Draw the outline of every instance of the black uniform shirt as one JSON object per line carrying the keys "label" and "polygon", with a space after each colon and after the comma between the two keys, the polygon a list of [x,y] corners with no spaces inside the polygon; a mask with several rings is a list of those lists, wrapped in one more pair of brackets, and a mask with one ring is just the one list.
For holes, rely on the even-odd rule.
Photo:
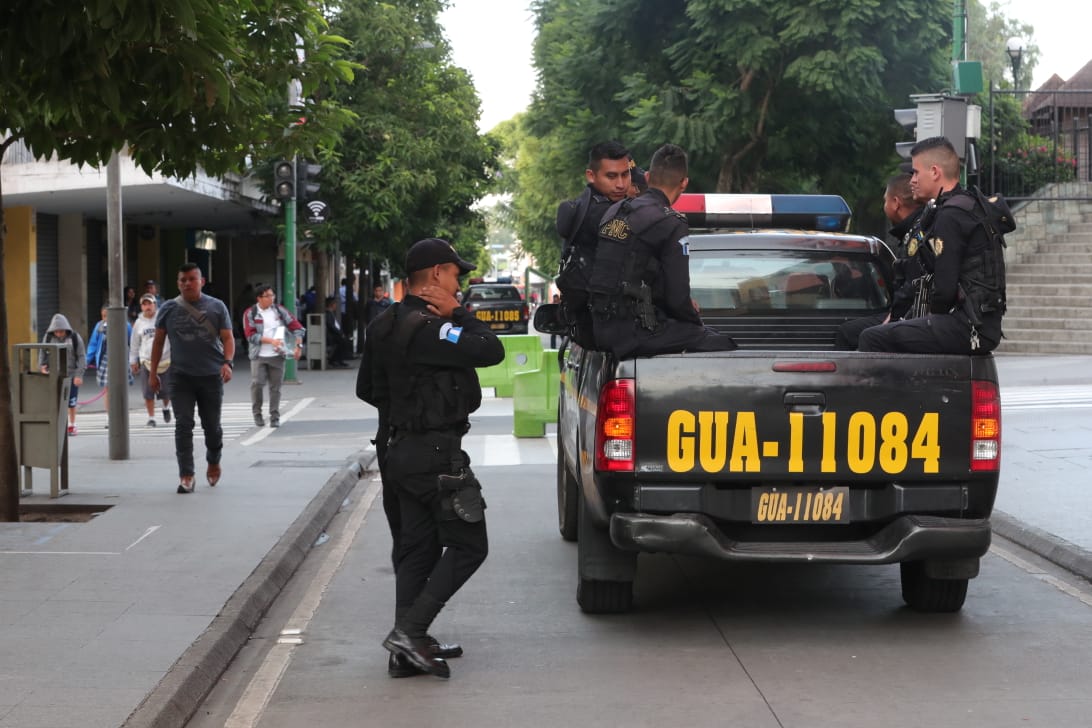
{"label": "black uniform shirt", "polygon": [[654,281],[645,279],[653,288],[653,303],[660,308],[672,319],[701,324],[700,316],[694,308],[691,298],[688,244],[689,228],[684,216],[670,210],[670,205],[665,194],[657,188],[651,188],[636,199],[654,203],[662,218],[655,221],[651,227],[638,231],[637,240],[649,248],[650,257],[658,262],[659,272]]}
{"label": "black uniform shirt", "polygon": [[476,368],[490,366],[500,363],[504,357],[504,348],[497,335],[490,330],[487,324],[479,320],[462,307],[455,308],[449,320],[427,312],[427,303],[417,296],[407,295],[401,303],[405,308],[425,311],[429,316],[429,322],[414,335],[406,354],[410,362],[421,365],[454,368]]}

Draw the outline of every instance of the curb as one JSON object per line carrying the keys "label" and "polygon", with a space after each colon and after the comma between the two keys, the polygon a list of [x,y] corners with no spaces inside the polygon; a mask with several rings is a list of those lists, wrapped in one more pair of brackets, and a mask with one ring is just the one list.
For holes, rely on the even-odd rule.
{"label": "curb", "polygon": [[182,654],[156,686],[130,715],[120,728],[183,728],[211,691],[223,673],[257,627],[264,614],[282,590],[366,470],[374,463],[375,452],[360,451],[349,459],[348,463],[332,476],[243,583],[239,586],[201,636]]}
{"label": "curb", "polygon": [[1092,581],[1092,553],[1080,546],[1023,522],[1003,512],[995,510],[991,517],[992,528],[994,532],[1051,562],[1087,580]]}

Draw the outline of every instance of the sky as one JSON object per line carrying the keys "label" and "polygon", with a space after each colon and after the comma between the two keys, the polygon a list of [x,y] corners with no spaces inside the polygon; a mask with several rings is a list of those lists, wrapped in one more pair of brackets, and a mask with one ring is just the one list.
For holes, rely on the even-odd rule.
{"label": "sky", "polygon": [[[531,13],[525,0],[452,0],[450,6],[440,17],[452,47],[454,62],[470,72],[482,102],[482,116],[479,122],[480,130],[487,131],[526,108],[534,88],[535,76],[531,64],[534,31]],[[1037,88],[1055,73],[1067,80],[1092,59],[1092,45],[1086,41],[1092,29],[1092,3],[1087,0],[998,0],[1005,15],[1032,24],[1035,29],[1033,37],[1041,51],[1032,86]]]}

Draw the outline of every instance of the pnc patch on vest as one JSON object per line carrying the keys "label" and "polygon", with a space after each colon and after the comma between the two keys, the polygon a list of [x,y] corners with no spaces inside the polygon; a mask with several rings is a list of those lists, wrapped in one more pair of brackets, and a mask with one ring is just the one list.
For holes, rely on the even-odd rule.
{"label": "pnc patch on vest", "polygon": [[449,322],[445,322],[441,327],[439,335],[439,339],[453,343],[457,343],[462,333],[462,327],[458,327]]}
{"label": "pnc patch on vest", "polygon": [[937,256],[941,255],[943,251],[944,243],[942,239],[938,237],[933,237],[935,238],[930,239],[930,244],[934,251]]}
{"label": "pnc patch on vest", "polygon": [[689,236],[687,235],[680,238],[678,242],[682,249],[683,256],[689,256]]}
{"label": "pnc patch on vest", "polygon": [[599,232],[601,236],[618,240],[625,240],[629,238],[630,229],[627,223],[624,219],[614,218],[602,226]]}

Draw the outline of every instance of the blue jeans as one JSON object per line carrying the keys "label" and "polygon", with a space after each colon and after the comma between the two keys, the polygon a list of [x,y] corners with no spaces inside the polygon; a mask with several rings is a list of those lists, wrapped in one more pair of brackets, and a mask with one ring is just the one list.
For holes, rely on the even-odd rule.
{"label": "blue jeans", "polygon": [[219,374],[207,376],[194,376],[172,370],[171,389],[170,393],[175,415],[175,445],[180,477],[194,476],[193,436],[195,403],[201,420],[206,450],[206,460],[209,465],[220,463],[223,446],[223,436],[221,424],[221,415],[223,396],[223,382]]}

